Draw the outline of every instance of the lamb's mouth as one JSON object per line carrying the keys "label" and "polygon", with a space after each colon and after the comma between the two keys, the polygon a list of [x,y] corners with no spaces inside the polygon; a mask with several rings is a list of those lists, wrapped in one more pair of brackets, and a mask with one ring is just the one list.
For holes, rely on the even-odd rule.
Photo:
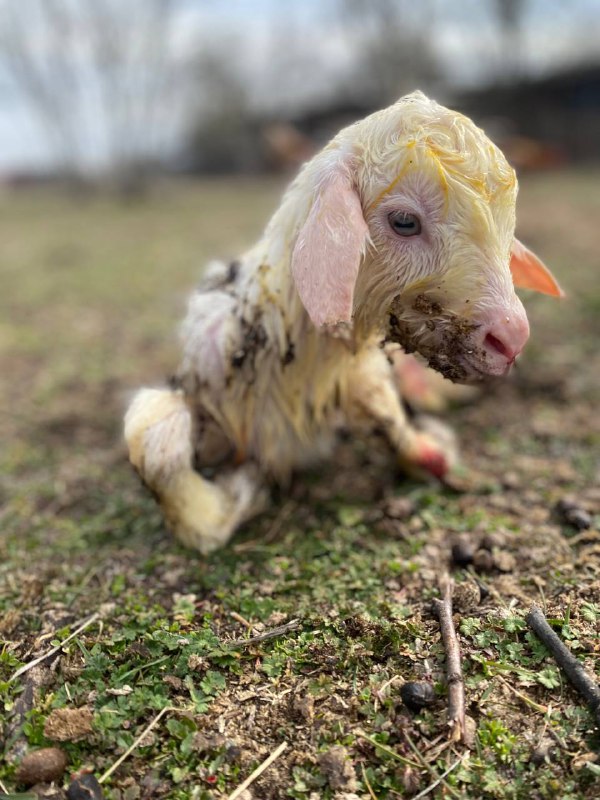
{"label": "lamb's mouth", "polygon": [[445,313],[439,304],[419,295],[409,309],[395,300],[388,314],[388,327],[386,340],[400,344],[407,353],[417,352],[427,359],[429,366],[453,382],[464,383],[479,381],[495,374],[487,360],[485,351],[473,344],[473,332],[477,329],[478,325],[457,315]]}

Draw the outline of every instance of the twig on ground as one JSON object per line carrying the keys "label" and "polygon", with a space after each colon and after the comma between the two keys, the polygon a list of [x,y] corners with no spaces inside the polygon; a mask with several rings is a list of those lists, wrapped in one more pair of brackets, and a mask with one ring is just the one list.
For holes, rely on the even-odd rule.
{"label": "twig on ground", "polygon": [[96,612],[79,625],[75,631],[74,631],[60,643],[49,650],[43,655],[36,658],[19,668],[9,679],[9,683],[13,681],[37,665],[58,652],[69,642],[100,618],[100,614]]}
{"label": "twig on ground", "polygon": [[377,741],[360,730],[356,730],[354,733],[357,737],[366,741],[388,755],[406,765],[418,769],[422,769],[422,764],[419,763],[400,755],[389,747]]}
{"label": "twig on ground", "polygon": [[143,739],[158,723],[166,713],[171,712],[180,711],[181,709],[171,706],[167,706],[160,711],[130,746],[117,760],[110,768],[106,770],[98,780],[100,784],[104,783],[110,776],[129,756],[137,747]]}
{"label": "twig on ground", "polygon": [[285,624],[248,638],[244,639],[239,639],[228,641],[221,643],[226,647],[231,648],[244,647],[273,638],[277,637],[294,630],[298,628],[301,623],[301,619],[294,619]]}
{"label": "twig on ground", "polygon": [[600,726],[600,687],[586,671],[583,666],[575,657],[549,625],[542,610],[538,606],[533,606],[526,617],[526,621],[529,627],[548,649],[573,686],[584,698],[593,715],[597,725]]}
{"label": "twig on ground", "polygon": [[[438,776],[432,765],[427,761],[424,758],[406,730],[402,732],[410,748],[413,752],[424,770],[428,772],[433,779],[436,785],[444,782],[444,776]],[[449,785],[444,783],[444,788],[446,789],[447,793],[459,800],[460,796],[458,792]]]}
{"label": "twig on ground", "polygon": [[455,762],[435,781],[423,790],[413,797],[413,800],[418,800],[424,797],[440,785],[448,775],[468,757],[469,753],[465,753]]}
{"label": "twig on ground", "polygon": [[244,625],[248,630],[252,630],[254,625],[250,622],[240,614],[238,612],[232,611],[230,613],[230,617]]}
{"label": "twig on ground", "polygon": [[547,714],[549,710],[549,708],[536,702],[526,694],[516,689],[500,675],[496,676],[505,687],[512,693],[530,707],[542,713]]}
{"label": "twig on ground", "polygon": [[448,725],[450,729],[450,738],[454,741],[465,741],[465,706],[464,685],[462,672],[460,648],[452,618],[452,604],[453,582],[447,575],[440,583],[441,599],[434,599],[434,605],[439,621],[443,644],[446,654],[446,676],[448,687]]}
{"label": "twig on ground", "polygon": [[230,794],[228,800],[235,800],[281,755],[287,746],[287,742],[283,741],[249,776]]}
{"label": "twig on ground", "polygon": [[372,787],[369,781],[367,776],[366,771],[364,764],[361,764],[362,774],[363,780],[365,784],[369,794],[372,800],[378,800]]}

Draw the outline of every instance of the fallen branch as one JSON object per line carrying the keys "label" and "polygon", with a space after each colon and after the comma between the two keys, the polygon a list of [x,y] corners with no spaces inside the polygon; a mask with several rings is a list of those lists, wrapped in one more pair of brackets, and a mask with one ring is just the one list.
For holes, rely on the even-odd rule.
{"label": "fallen branch", "polygon": [[77,629],[57,645],[48,650],[45,654],[34,659],[21,667],[9,678],[8,682],[11,682],[37,665],[58,652],[70,641],[87,628],[100,617],[99,613],[94,613],[89,618],[79,625]]}
{"label": "fallen branch", "polygon": [[600,726],[600,687],[586,671],[583,666],[575,657],[549,625],[541,609],[537,606],[533,606],[526,617],[526,621],[529,627],[548,649],[575,689],[582,695],[591,711],[598,726]]}
{"label": "fallen branch", "polygon": [[243,639],[239,639],[223,642],[223,645],[230,648],[244,647],[273,638],[277,637],[294,630],[298,628],[301,623],[301,619],[294,619],[285,624],[248,638]]}
{"label": "fallen branch", "polygon": [[104,783],[110,776],[129,756],[137,747],[146,735],[155,727],[165,714],[169,712],[180,711],[177,707],[168,706],[162,709],[134,741],[130,746],[117,760],[110,768],[106,770],[98,780],[100,784]]}
{"label": "fallen branch", "polygon": [[446,676],[448,687],[448,725],[450,729],[450,738],[454,741],[465,741],[465,705],[464,686],[461,663],[460,647],[452,619],[452,602],[453,584],[451,579],[447,576],[440,583],[442,598],[434,600],[434,605],[438,618],[444,647],[446,655]]}
{"label": "fallen branch", "polygon": [[283,753],[287,746],[287,742],[283,741],[265,760],[230,794],[228,800],[236,800],[263,772]]}

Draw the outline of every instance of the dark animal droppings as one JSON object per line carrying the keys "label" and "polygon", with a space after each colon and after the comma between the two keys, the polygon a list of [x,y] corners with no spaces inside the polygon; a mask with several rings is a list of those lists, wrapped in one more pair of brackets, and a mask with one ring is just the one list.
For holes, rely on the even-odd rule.
{"label": "dark animal droppings", "polygon": [[402,685],[400,692],[402,700],[408,709],[416,713],[423,708],[430,706],[435,702],[436,698],[435,692],[431,684],[424,682],[408,682]]}

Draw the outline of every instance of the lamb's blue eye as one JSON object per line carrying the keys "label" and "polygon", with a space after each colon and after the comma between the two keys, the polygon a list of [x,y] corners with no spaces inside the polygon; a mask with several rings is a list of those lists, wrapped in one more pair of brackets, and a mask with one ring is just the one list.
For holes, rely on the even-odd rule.
{"label": "lamb's blue eye", "polygon": [[419,219],[416,215],[402,211],[396,211],[388,214],[388,219],[390,226],[395,233],[401,236],[406,237],[414,236],[421,233],[421,224]]}

